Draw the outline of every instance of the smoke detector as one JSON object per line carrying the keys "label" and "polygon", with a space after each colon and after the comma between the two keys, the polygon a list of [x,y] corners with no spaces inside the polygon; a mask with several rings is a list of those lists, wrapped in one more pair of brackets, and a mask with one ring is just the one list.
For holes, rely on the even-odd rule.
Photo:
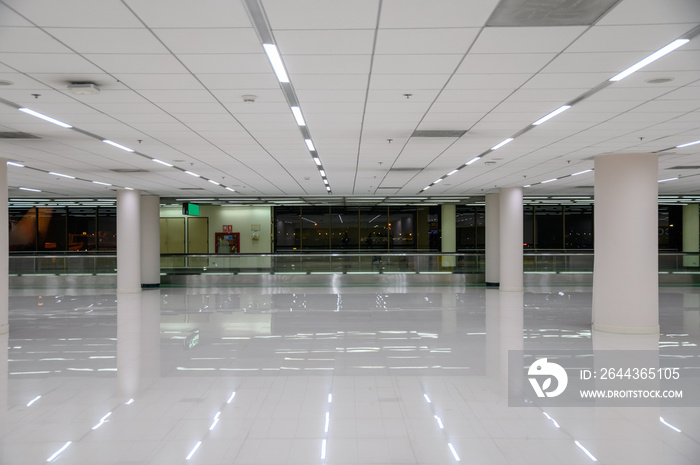
{"label": "smoke detector", "polygon": [[243,102],[247,104],[251,104],[254,103],[257,97],[258,96],[252,95],[242,95]]}
{"label": "smoke detector", "polygon": [[100,93],[100,88],[96,84],[87,82],[73,82],[67,85],[67,90],[70,92],[77,95],[94,95]]}

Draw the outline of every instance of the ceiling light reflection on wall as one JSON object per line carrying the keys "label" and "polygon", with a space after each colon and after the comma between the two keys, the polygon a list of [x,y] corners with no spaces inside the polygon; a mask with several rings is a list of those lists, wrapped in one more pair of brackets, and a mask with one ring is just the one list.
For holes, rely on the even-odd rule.
{"label": "ceiling light reflection on wall", "polygon": [[69,129],[73,127],[68,124],[45,115],[30,109],[22,107],[18,110],[25,113],[36,117],[64,128]]}

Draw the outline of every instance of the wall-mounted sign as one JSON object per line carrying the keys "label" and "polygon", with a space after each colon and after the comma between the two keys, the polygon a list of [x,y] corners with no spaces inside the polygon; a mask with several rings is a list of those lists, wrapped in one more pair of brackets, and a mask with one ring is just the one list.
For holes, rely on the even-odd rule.
{"label": "wall-mounted sign", "polygon": [[229,233],[233,231],[232,226],[233,225],[223,225],[223,227],[222,231],[226,233]]}

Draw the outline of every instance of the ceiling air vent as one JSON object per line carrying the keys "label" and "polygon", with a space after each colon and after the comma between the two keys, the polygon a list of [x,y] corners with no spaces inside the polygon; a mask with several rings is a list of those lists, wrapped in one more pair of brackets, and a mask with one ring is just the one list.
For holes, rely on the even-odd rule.
{"label": "ceiling air vent", "polygon": [[40,139],[40,137],[28,133],[20,132],[0,132],[0,139]]}
{"label": "ceiling air vent", "polygon": [[143,169],[133,168],[121,168],[117,169],[110,169],[110,171],[117,173],[148,173],[148,171]]}
{"label": "ceiling air vent", "polygon": [[678,165],[680,166],[676,166],[668,168],[666,169],[670,170],[695,170],[700,169],[700,165]]}
{"label": "ceiling air vent", "polygon": [[458,138],[464,135],[468,131],[464,130],[415,130],[411,136],[412,137],[430,137],[453,138]]}
{"label": "ceiling air vent", "polygon": [[189,187],[191,188],[179,188],[180,190],[187,191],[203,191],[206,189],[202,188],[196,188],[198,187],[193,188]]}
{"label": "ceiling air vent", "polygon": [[617,4],[621,0],[587,0],[583,1],[559,0],[501,0],[493,12],[486,25],[493,27],[536,27],[559,26],[592,25]]}

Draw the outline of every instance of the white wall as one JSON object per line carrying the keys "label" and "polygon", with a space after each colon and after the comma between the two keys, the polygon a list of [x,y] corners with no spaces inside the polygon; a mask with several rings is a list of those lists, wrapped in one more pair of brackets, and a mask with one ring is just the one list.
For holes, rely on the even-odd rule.
{"label": "white wall", "polygon": [[[209,221],[209,253],[215,253],[215,247],[214,233],[223,231],[223,225],[232,225],[232,232],[240,232],[240,253],[272,253],[272,242],[271,228],[273,209],[268,206],[210,206],[200,205],[200,217],[207,217]],[[181,207],[160,207],[160,217],[183,217]],[[260,225],[259,240],[253,240],[251,225]]]}

